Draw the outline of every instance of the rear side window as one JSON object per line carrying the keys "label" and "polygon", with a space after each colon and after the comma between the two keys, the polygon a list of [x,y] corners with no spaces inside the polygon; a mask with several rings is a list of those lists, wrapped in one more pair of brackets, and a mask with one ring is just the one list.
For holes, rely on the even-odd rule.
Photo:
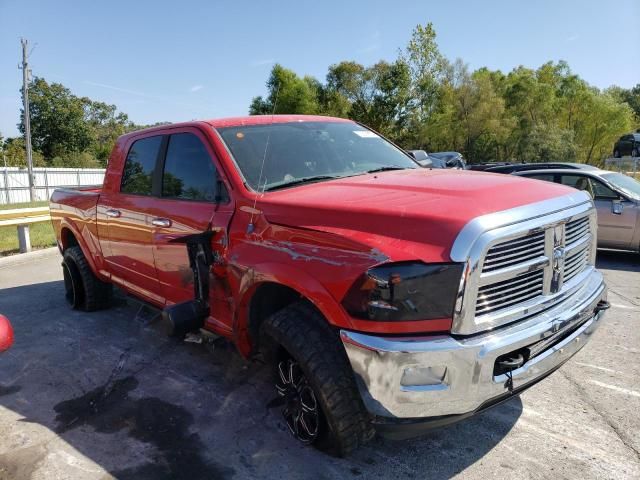
{"label": "rear side window", "polygon": [[152,183],[156,162],[162,141],[162,136],[155,136],[138,140],[133,143],[127,156],[121,182],[121,192],[125,193],[141,195],[152,195]]}
{"label": "rear side window", "polygon": [[217,178],[215,166],[203,143],[196,135],[188,133],[170,135],[164,167],[162,186],[162,197],[207,202],[214,202],[216,198],[216,184]]}
{"label": "rear side window", "polygon": [[526,178],[541,180],[545,181],[554,182],[554,174],[535,174],[533,175],[525,175]]}

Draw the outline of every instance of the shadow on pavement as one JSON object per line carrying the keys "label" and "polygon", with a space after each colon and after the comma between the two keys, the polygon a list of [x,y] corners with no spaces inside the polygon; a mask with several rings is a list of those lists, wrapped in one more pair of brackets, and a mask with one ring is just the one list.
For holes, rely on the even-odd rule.
{"label": "shadow on pavement", "polygon": [[[483,458],[509,432],[523,411],[519,397],[469,420],[413,440],[398,442],[377,438],[345,460],[334,458],[298,444],[289,436],[277,410],[266,407],[274,396],[267,367],[244,361],[230,344],[221,340],[213,348],[164,338],[152,321],[155,313],[131,300],[119,299],[113,309],[89,314],[69,310],[63,299],[61,280],[0,290],[0,310],[10,318],[15,328],[15,346],[0,358],[0,406],[25,418],[7,426],[0,408],[0,478],[29,479],[37,466],[47,459],[59,440],[49,440],[53,434],[117,478],[137,480],[171,478],[205,479],[252,478],[448,478]],[[48,440],[29,426],[28,422],[48,428]],[[7,449],[3,442],[21,443],[25,446]]]}
{"label": "shadow on pavement", "polygon": [[626,251],[612,250],[604,250],[600,249],[597,251],[596,266],[599,269],[619,270],[623,271],[640,272],[640,253]]}

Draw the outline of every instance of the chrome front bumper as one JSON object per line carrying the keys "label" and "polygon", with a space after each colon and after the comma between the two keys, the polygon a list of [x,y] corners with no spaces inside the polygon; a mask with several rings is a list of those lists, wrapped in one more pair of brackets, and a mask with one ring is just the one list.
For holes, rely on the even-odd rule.
{"label": "chrome front bumper", "polygon": [[606,299],[606,288],[601,274],[594,269],[580,289],[567,299],[543,312],[520,322],[485,334],[455,338],[448,335],[416,337],[381,337],[341,330],[341,337],[353,369],[365,406],[378,420],[403,422],[438,417],[464,417],[510,394],[506,374],[494,375],[496,358],[556,335],[561,339],[511,372],[514,392],[518,392],[549,374],[581,349],[600,324],[602,317],[597,305]]}

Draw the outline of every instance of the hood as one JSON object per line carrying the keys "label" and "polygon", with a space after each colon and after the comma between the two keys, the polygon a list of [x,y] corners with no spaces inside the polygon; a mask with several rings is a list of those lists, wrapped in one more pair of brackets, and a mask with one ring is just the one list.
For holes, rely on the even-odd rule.
{"label": "hood", "polygon": [[393,261],[421,259],[427,261],[450,261],[450,250],[456,237],[462,228],[475,217],[571,193],[573,189],[561,185],[509,175],[467,171],[415,169],[386,172],[357,176],[300,186],[269,193],[259,199],[258,204],[269,222],[337,234],[381,252]]}

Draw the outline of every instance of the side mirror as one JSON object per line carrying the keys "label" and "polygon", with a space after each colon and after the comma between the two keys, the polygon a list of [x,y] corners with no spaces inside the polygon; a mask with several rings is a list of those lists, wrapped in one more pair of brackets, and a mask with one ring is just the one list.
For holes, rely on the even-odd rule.
{"label": "side mirror", "polygon": [[419,161],[424,160],[429,158],[428,154],[423,150],[408,150],[407,153],[417,161]]}
{"label": "side mirror", "polygon": [[432,160],[424,150],[410,150],[406,152],[417,161],[421,165],[426,168],[431,168],[433,164]]}
{"label": "side mirror", "polygon": [[612,201],[612,213],[617,215],[621,215],[623,211],[623,205],[619,200],[616,200]]}

